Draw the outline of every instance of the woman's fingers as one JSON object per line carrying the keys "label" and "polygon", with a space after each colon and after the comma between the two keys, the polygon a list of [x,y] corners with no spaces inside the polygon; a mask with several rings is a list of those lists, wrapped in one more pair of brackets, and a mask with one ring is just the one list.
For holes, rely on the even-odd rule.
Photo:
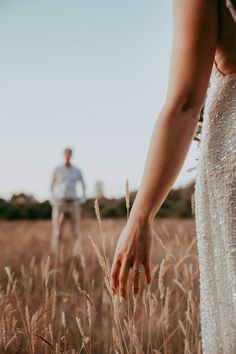
{"label": "woman's fingers", "polygon": [[[140,289],[140,275],[143,268],[145,272],[146,283],[150,285],[152,280],[151,269],[151,263],[149,257],[142,263],[136,260],[134,263],[129,260],[124,256],[122,257],[117,257],[112,266],[111,275],[111,283],[112,289],[114,293],[118,293],[123,298],[127,299],[128,284],[130,269],[131,268],[132,279],[133,289],[133,294],[138,296]],[[133,264],[132,269],[131,266],[132,262]]]}
{"label": "woman's fingers", "polygon": [[147,285],[151,284],[152,279],[151,268],[151,264],[150,260],[148,260],[144,262],[143,265],[145,271],[146,283],[147,284],[149,284]]}
{"label": "woman's fingers", "polygon": [[118,291],[119,283],[119,276],[121,265],[120,261],[115,261],[112,266],[111,275],[111,283],[112,291],[116,293]]}
{"label": "woman's fingers", "polygon": [[132,275],[133,289],[133,293],[134,295],[138,295],[139,294],[140,286],[140,274],[142,270],[142,265],[139,263],[135,263],[132,268]]}
{"label": "woman's fingers", "polygon": [[140,274],[143,266],[145,273],[146,282],[148,285],[151,284],[152,279],[151,272],[151,267],[150,260],[146,260],[142,265],[139,263],[135,263],[135,264],[132,269],[132,275],[133,287],[133,291],[134,295],[138,295],[140,290]]}
{"label": "woman's fingers", "polygon": [[123,260],[120,271],[119,278],[119,292],[120,296],[126,299],[127,299],[127,286],[129,275],[130,267],[129,263],[125,260]]}
{"label": "woman's fingers", "polygon": [[[111,275],[111,284],[113,292],[117,293],[118,291],[120,296],[126,299],[127,297],[128,282],[130,269],[130,265],[128,261],[124,259],[123,260],[117,261],[113,263]],[[142,266],[144,268],[146,281],[147,284],[151,284],[152,279],[151,270],[151,265],[149,260],[148,260],[142,264],[135,262],[132,268],[132,275],[133,291],[134,295],[138,295],[140,290],[140,274],[142,270]]]}

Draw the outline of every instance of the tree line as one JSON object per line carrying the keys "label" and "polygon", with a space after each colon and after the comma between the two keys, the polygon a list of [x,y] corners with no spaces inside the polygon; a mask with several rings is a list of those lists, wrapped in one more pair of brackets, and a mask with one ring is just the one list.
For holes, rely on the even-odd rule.
{"label": "tree line", "polygon": [[[5,200],[0,198],[0,219],[12,220],[27,219],[31,220],[42,219],[51,219],[51,206],[49,201],[39,202],[33,197],[22,193],[13,195],[10,200]],[[193,216],[193,202],[194,184],[193,182],[185,187],[176,189],[172,189],[158,212],[158,216],[163,217],[169,217],[188,218]],[[126,203],[125,198],[109,198],[103,197],[98,200],[102,218],[111,218],[126,217],[127,215]],[[95,217],[94,206],[94,199],[90,198],[82,207],[82,217]],[[130,203],[132,206],[136,193],[136,192],[130,192]]]}

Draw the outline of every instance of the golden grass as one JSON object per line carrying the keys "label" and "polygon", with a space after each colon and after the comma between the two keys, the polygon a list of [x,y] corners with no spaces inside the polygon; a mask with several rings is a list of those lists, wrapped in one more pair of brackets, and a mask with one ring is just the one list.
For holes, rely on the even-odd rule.
{"label": "golden grass", "polygon": [[[87,220],[82,221],[81,242],[82,257],[78,259],[72,257],[72,242],[68,226],[66,227],[59,258],[50,257],[51,226],[49,221],[29,221],[0,222],[0,245],[1,249],[0,270],[0,285],[1,289],[0,300],[0,353],[33,353],[37,354],[64,353],[74,354],[79,353],[131,353],[196,354],[201,352],[199,334],[199,311],[198,264],[194,226],[193,220],[170,220],[158,219],[155,226],[152,263],[153,267],[153,283],[151,288],[142,287],[142,292],[137,300],[129,292],[129,302],[120,302],[119,298],[112,295],[109,285],[110,266],[117,239],[126,221],[122,219],[99,221],[99,226],[96,220]],[[99,210],[97,205],[97,215]]]}

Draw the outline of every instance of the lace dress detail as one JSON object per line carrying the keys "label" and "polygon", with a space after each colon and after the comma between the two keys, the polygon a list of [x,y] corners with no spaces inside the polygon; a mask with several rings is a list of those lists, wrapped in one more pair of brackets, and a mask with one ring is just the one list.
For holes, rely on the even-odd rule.
{"label": "lace dress detail", "polygon": [[212,71],[205,107],[202,136],[200,147],[200,154],[197,169],[195,193],[196,226],[199,258],[200,276],[201,333],[203,354],[236,354],[236,348],[236,73],[224,75],[220,73],[214,63]]}

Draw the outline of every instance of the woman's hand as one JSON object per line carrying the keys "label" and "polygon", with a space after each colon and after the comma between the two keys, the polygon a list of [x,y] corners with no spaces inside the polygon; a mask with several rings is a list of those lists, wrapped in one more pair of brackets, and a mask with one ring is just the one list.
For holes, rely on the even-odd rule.
{"label": "woman's hand", "polygon": [[127,300],[127,285],[129,277],[130,268],[132,268],[133,295],[139,294],[140,282],[140,273],[143,267],[145,272],[147,285],[151,283],[151,259],[152,237],[152,221],[139,221],[135,222],[129,221],[121,234],[117,244],[111,273],[112,290]]}

